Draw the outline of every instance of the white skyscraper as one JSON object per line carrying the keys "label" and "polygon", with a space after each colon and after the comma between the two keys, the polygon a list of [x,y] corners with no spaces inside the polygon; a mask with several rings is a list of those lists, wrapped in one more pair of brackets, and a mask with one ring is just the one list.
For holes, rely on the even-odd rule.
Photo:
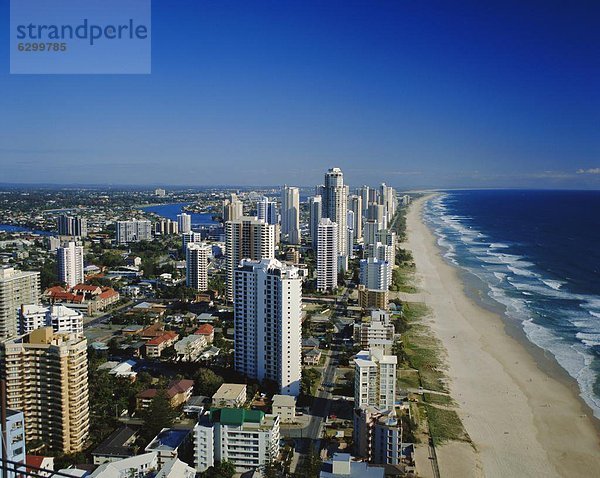
{"label": "white skyscraper", "polygon": [[313,249],[316,250],[317,246],[318,230],[318,226],[321,220],[322,216],[322,197],[319,195],[309,198],[309,212],[310,216],[309,220],[310,224],[310,229],[311,241]]}
{"label": "white skyscraper", "polygon": [[70,242],[66,245],[57,249],[57,263],[59,280],[64,283],[69,287],[73,287],[76,285],[84,282],[84,260],[83,262],[84,251],[83,246],[79,246],[74,242]]}
{"label": "white skyscraper", "polygon": [[185,254],[187,249],[187,245],[190,243],[200,243],[202,242],[202,238],[201,233],[197,232],[190,232],[182,234],[182,238],[183,252]]}
{"label": "white skyscraper", "polygon": [[20,271],[10,267],[0,267],[0,338],[7,338],[18,334],[18,320],[19,310],[22,304],[39,304],[40,298],[40,273],[31,271]]}
{"label": "white skyscraper", "polygon": [[188,243],[186,249],[186,286],[199,291],[204,291],[208,290],[208,257],[211,251],[211,245],[192,243]]}
{"label": "white skyscraper", "polygon": [[270,225],[253,217],[242,217],[236,220],[226,222],[225,226],[226,238],[226,248],[227,286],[228,299],[233,301],[233,284],[234,272],[242,259],[252,259],[256,260],[273,258],[275,253],[275,225]]}
{"label": "white skyscraper", "polygon": [[331,168],[325,175],[325,184],[323,190],[323,194],[322,217],[330,219],[338,225],[338,255],[347,255],[347,241],[346,237],[347,231],[347,212],[348,186],[344,186],[343,174],[340,168]]}
{"label": "white skyscraper", "polygon": [[396,391],[396,379],[397,357],[394,355],[385,355],[382,349],[378,347],[373,347],[368,351],[362,351],[357,354],[354,361],[355,365],[355,408],[368,407],[375,407],[381,410],[391,410],[394,408]]}
{"label": "white skyscraper", "polygon": [[261,197],[261,200],[257,202],[257,218],[269,224],[273,225],[278,223],[278,217],[276,204],[274,201],[270,201],[268,197]]}
{"label": "white skyscraper", "polygon": [[358,242],[362,237],[363,232],[362,231],[363,217],[362,200],[361,196],[355,195],[349,196],[349,210],[353,212],[353,227],[355,238]]}
{"label": "white skyscraper", "polygon": [[365,247],[365,258],[375,258],[381,261],[385,261],[390,265],[387,267],[388,273],[388,281],[391,285],[392,277],[392,273],[393,265],[395,260],[395,256],[394,247],[386,244],[384,244],[378,241],[374,244],[370,244]]}
{"label": "white skyscraper", "polygon": [[327,218],[322,218],[318,226],[317,237],[317,290],[322,292],[331,291],[337,287],[338,263],[338,225]]}
{"label": "white skyscraper", "polygon": [[152,223],[148,220],[132,220],[130,221],[118,221],[116,225],[116,242],[119,244],[125,244],[131,242],[148,241],[152,241]]}
{"label": "white skyscraper", "polygon": [[390,263],[386,261],[371,257],[360,260],[360,271],[359,276],[360,280],[360,284],[371,290],[387,291],[389,289],[391,276]]}
{"label": "white skyscraper", "polygon": [[180,233],[188,233],[192,231],[191,215],[184,212],[178,215],[177,214],[178,228]]}
{"label": "white skyscraper", "polygon": [[281,198],[281,235],[282,241],[291,244],[300,244],[299,210],[299,189],[296,187],[291,187],[285,186],[282,191]]}
{"label": "white skyscraper", "polygon": [[300,392],[301,366],[302,280],[296,267],[282,263],[275,259],[244,260],[235,271],[234,328],[234,361],[236,370],[250,378],[273,381],[278,384],[281,394],[286,395],[298,396]]}

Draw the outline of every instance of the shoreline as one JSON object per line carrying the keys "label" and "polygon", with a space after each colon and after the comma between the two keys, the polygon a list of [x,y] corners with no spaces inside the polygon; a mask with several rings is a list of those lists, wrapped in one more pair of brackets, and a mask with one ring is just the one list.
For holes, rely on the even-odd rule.
{"label": "shoreline", "polygon": [[600,468],[600,424],[581,397],[575,380],[564,371],[552,356],[529,341],[522,330],[502,318],[498,310],[490,310],[464,277],[464,272],[445,261],[433,233],[422,219],[422,207],[430,195],[414,201],[407,214],[407,247],[412,251],[416,266],[415,278],[426,303],[433,313],[427,324],[446,348],[450,393],[458,405],[457,411],[477,453],[475,465],[445,476],[570,476],[593,476]]}

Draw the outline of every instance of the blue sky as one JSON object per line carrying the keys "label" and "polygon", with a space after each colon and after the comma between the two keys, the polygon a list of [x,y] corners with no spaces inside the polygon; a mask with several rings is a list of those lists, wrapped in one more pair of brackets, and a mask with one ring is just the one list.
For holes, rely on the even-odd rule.
{"label": "blue sky", "polygon": [[[0,48],[0,182],[43,183],[209,185],[312,184],[320,182],[327,167],[340,166],[351,185],[384,181],[399,187],[539,187],[600,188],[600,2],[594,1],[350,1],[300,1],[154,0],[152,24],[152,75],[9,75],[8,47]],[[8,1],[2,0],[0,39],[8,46]]]}

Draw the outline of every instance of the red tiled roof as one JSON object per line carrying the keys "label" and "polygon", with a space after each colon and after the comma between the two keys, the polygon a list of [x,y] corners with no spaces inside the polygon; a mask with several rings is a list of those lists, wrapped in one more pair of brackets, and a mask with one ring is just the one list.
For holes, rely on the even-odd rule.
{"label": "red tiled roof", "polygon": [[95,292],[102,289],[99,288],[101,287],[85,284],[81,283],[83,284],[78,284],[73,287],[71,291],[80,291]]}
{"label": "red tiled roof", "polygon": [[26,465],[38,468],[40,468],[45,458],[44,456],[31,455],[27,454],[26,457]]}
{"label": "red tiled roof", "polygon": [[58,293],[66,292],[66,291],[63,287],[59,286],[55,286],[48,288],[44,293],[47,295],[52,295]]}
{"label": "red tiled roof", "polygon": [[154,388],[150,388],[143,391],[137,394],[138,399],[139,398],[146,398],[151,399],[155,397],[158,392],[158,390]]}
{"label": "red tiled roof", "polygon": [[152,339],[147,342],[147,345],[158,345],[164,342],[174,339],[178,337],[178,334],[174,332],[170,331],[166,332],[160,336],[156,337]]}
{"label": "red tiled roof", "polygon": [[103,291],[99,296],[100,299],[105,299],[120,295],[113,289],[109,288],[109,289]]}
{"label": "red tiled roof", "polygon": [[194,386],[194,380],[183,379],[182,380],[174,381],[169,384],[168,391],[174,391],[177,393],[183,393],[187,391]]}
{"label": "red tiled roof", "polygon": [[212,325],[208,324],[203,324],[196,330],[195,334],[200,335],[210,335],[214,332],[214,328]]}

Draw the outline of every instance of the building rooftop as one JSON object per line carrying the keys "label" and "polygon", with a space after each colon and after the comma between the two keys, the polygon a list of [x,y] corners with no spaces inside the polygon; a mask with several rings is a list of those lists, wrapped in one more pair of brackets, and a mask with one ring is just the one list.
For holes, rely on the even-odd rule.
{"label": "building rooftop", "polygon": [[165,428],[158,434],[146,448],[146,451],[151,451],[155,450],[166,451],[176,450],[184,442],[191,430],[187,429]]}
{"label": "building rooftop", "polygon": [[273,396],[272,403],[273,406],[282,406],[295,407],[296,403],[296,401],[295,397],[287,395],[280,395],[278,394]]}
{"label": "building rooftop", "polygon": [[385,468],[376,466],[370,466],[365,462],[360,462],[352,461],[352,455],[345,453],[335,453],[332,459],[323,463],[320,474],[320,478],[384,478]]}
{"label": "building rooftop", "polygon": [[213,400],[234,400],[238,398],[242,394],[246,393],[246,385],[242,384],[224,383],[219,388],[213,395]]}
{"label": "building rooftop", "polygon": [[207,324],[203,324],[196,330],[195,334],[200,335],[211,335],[214,331],[214,327],[210,324],[205,323]]}
{"label": "building rooftop", "polygon": [[92,451],[92,455],[118,457],[124,457],[133,456],[134,454],[129,445],[136,435],[136,431],[126,426],[124,426],[116,430]]}
{"label": "building rooftop", "polygon": [[259,424],[263,421],[265,414],[259,410],[249,410],[241,408],[223,408],[219,409],[212,409],[210,412],[210,422],[218,422],[224,425],[241,426],[245,423],[254,423]]}

